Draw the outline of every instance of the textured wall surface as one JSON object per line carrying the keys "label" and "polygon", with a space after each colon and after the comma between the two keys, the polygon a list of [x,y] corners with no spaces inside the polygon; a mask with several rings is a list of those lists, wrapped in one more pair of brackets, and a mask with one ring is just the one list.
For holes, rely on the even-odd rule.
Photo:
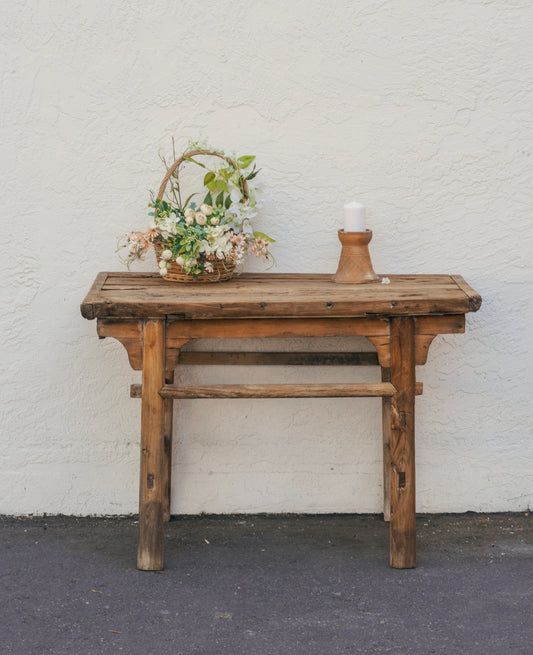
{"label": "textured wall surface", "polygon": [[[122,514],[137,511],[140,403],[128,397],[128,384],[139,381],[118,341],[96,339],[95,323],[81,319],[78,307],[98,271],[122,269],[114,251],[117,237],[129,229],[145,227],[148,193],[163,177],[158,152],[169,149],[172,134],[184,147],[187,137],[206,137],[215,145],[257,155],[264,203],[258,227],[276,238],[277,271],[333,272],[337,265],[343,204],[355,198],[366,205],[374,266],[381,273],[460,273],[485,298],[481,311],[467,317],[467,334],[437,337],[426,365],[417,372],[426,389],[417,402],[417,506],[420,511],[521,510],[533,504],[532,359],[533,229],[533,4],[525,1],[425,0],[352,2],[211,0],[205,1],[53,1],[3,3],[0,27],[2,252],[0,513]],[[381,509],[381,453],[380,400],[188,401],[177,404],[173,512],[375,512]],[[379,370],[234,370],[181,370],[180,380],[377,380]],[[364,339],[277,343],[278,347],[373,349]],[[264,348],[275,344],[249,343],[235,347]],[[221,347],[234,344],[196,343],[195,347]],[[155,269],[153,259],[136,268]],[[248,270],[261,270],[261,265],[249,261]]]}

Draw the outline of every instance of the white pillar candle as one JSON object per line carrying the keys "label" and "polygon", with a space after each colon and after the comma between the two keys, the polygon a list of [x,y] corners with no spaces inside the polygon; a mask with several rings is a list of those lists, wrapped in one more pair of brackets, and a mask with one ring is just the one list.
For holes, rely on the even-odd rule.
{"label": "white pillar candle", "polygon": [[344,208],[344,232],[366,232],[365,217],[365,206],[354,201],[345,205]]}

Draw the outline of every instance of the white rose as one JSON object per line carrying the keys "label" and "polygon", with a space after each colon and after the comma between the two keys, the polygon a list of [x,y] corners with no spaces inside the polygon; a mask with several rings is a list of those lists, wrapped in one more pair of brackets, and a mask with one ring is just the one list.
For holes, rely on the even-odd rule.
{"label": "white rose", "polygon": [[175,260],[178,265],[183,267],[185,264],[185,260],[183,257],[179,256]]}
{"label": "white rose", "polygon": [[187,216],[185,219],[186,224],[188,225],[192,225],[194,222],[194,216]]}
{"label": "white rose", "polygon": [[206,216],[201,212],[197,212],[195,215],[195,219],[197,224],[201,226],[205,225],[207,221]]}
{"label": "white rose", "polygon": [[192,208],[188,207],[187,209],[186,207],[184,214],[186,218],[193,217],[194,217],[194,211]]}
{"label": "white rose", "polygon": [[165,260],[170,260],[172,257],[172,253],[170,250],[166,249],[161,254],[161,258]]}
{"label": "white rose", "polygon": [[219,218],[214,216],[215,217],[212,217],[210,221],[212,223],[210,224],[215,226],[219,224]]}
{"label": "white rose", "polygon": [[206,216],[210,216],[213,212],[213,208],[209,205],[205,204],[202,204],[200,207],[200,211]]}

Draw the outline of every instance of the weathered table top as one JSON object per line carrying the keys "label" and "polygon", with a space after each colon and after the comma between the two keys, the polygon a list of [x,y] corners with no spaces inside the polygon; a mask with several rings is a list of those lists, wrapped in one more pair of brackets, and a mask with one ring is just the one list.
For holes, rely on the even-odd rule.
{"label": "weathered table top", "polygon": [[458,275],[389,275],[390,284],[366,284],[350,285],[334,284],[328,274],[263,274],[245,273],[221,284],[178,284],[166,281],[157,273],[101,272],[81,306],[81,313],[86,318],[158,318],[174,315],[178,318],[197,319],[272,317],[321,317],[416,316],[438,314],[462,314],[479,309],[482,298]]}

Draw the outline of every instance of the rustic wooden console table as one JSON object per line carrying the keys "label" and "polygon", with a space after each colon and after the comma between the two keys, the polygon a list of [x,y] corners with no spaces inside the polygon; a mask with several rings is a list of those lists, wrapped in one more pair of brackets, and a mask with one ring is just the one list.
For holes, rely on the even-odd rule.
{"label": "rustic wooden console table", "polygon": [[[416,567],[414,419],[415,395],[423,391],[415,379],[415,365],[424,365],[431,342],[437,334],[465,332],[465,313],[478,310],[482,299],[460,276],[438,275],[390,275],[390,284],[335,285],[327,274],[244,274],[224,283],[181,285],[165,281],[156,273],[103,273],[99,274],[80,308],[84,318],[97,320],[98,336],[116,338],[126,347],[132,369],[142,370],[142,385],[132,385],[131,397],[142,398],[138,568],[145,570],[163,569],[163,527],[170,514],[170,485],[173,399],[197,398],[383,397],[384,517],[390,521],[390,566],[397,568]],[[174,370],[178,364],[288,364],[381,365],[381,383],[174,386]],[[183,345],[195,338],[310,337],[346,336],[363,335],[375,345],[377,353],[216,353],[180,352]]]}

